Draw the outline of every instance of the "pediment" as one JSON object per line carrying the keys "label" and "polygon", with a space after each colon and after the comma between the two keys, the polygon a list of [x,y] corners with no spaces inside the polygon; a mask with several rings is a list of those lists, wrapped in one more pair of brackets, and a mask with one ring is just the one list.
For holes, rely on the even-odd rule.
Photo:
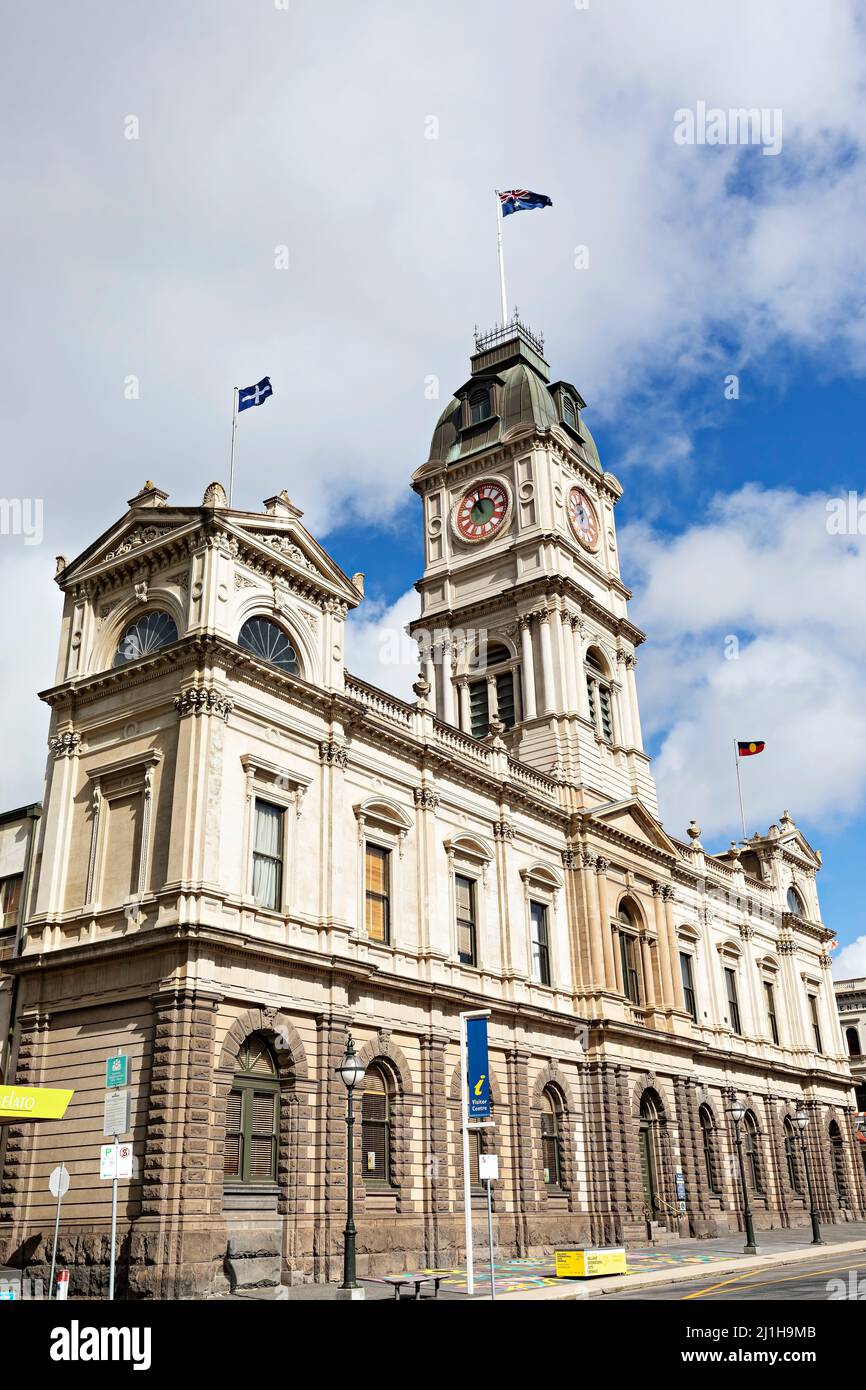
{"label": "pediment", "polygon": [[139,560],[145,562],[156,554],[167,543],[185,544],[186,538],[194,533],[201,521],[200,509],[161,508],[133,509],[104,532],[74,560],[58,568],[56,579],[63,589],[107,570]]}
{"label": "pediment", "polygon": [[637,798],[617,803],[607,803],[592,810],[586,817],[589,822],[601,822],[611,830],[647,844],[679,858],[681,854],[679,847],[671,840],[651,812]]}

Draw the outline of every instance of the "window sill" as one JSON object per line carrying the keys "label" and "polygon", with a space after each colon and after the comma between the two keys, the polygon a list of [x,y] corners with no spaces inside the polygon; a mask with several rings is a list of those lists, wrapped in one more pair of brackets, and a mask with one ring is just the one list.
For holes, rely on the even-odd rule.
{"label": "window sill", "polygon": [[278,1208],[279,1188],[276,1183],[244,1183],[236,1181],[224,1182],[223,1195],[223,1211],[261,1211],[276,1212]]}

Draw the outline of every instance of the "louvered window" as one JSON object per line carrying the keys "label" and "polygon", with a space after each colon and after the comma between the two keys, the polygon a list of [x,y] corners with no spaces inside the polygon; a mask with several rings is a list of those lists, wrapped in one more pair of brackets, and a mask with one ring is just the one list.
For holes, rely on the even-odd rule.
{"label": "louvered window", "polygon": [[469,687],[470,705],[470,732],[476,738],[482,738],[489,732],[489,711],[487,678],[471,683]]}
{"label": "louvered window", "polygon": [[388,1183],[390,1179],[390,1100],[384,1075],[375,1068],[366,1071],[362,1101],[362,1160],[365,1180],[369,1183]]}
{"label": "louvered window", "polygon": [[224,1174],[226,1181],[254,1184],[276,1183],[279,1089],[274,1061],[267,1044],[262,1038],[255,1036],[247,1040],[239,1057],[239,1067],[227,1099]]}
{"label": "louvered window", "polygon": [[542,1115],[541,1120],[542,1144],[543,1182],[550,1187],[561,1187],[561,1152],[559,1108],[557,1101],[549,1091],[545,1090],[542,1097]]}
{"label": "louvered window", "polygon": [[455,879],[455,893],[459,959],[462,964],[473,965],[477,964],[476,955],[475,886],[474,880],[458,874]]}
{"label": "louvered window", "polygon": [[508,729],[515,725],[515,705],[514,674],[511,670],[496,675],[496,686],[498,717]]}
{"label": "louvered window", "polygon": [[611,688],[606,678],[601,658],[591,649],[586,656],[586,675],[589,715],[597,733],[607,742],[613,742],[614,735]]}
{"label": "louvered window", "polygon": [[388,944],[390,938],[390,850],[368,843],[365,847],[365,914],[367,935],[372,940]]}

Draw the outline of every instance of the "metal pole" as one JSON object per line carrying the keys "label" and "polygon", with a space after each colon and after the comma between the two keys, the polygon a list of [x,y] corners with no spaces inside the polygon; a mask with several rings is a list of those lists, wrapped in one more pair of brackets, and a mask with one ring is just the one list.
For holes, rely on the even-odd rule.
{"label": "metal pole", "polygon": [[491,1300],[495,1300],[495,1282],[494,1259],[493,1229],[492,1218],[492,1183],[489,1176],[486,1181],[487,1193],[487,1215],[490,1270]]}
{"label": "metal pole", "polygon": [[735,1135],[743,1202],[743,1212],[746,1231],[746,1244],[743,1252],[752,1254],[757,1253],[757,1248],[754,1234],[751,1209],[749,1204],[744,1162],[743,1158],[740,1128],[740,1121],[735,1119]]}
{"label": "metal pole", "polygon": [[118,1194],[118,1153],[119,1145],[118,1136],[114,1135],[114,1175],[112,1185],[111,1247],[110,1268],[109,1301],[114,1300],[115,1294],[115,1262]]}
{"label": "metal pole", "polygon": [[737,741],[738,740],[734,740],[735,758],[735,764],[737,780],[739,806],[741,818],[742,832],[743,843],[746,841],[746,827],[741,786],[740,769],[740,758]]}
{"label": "metal pole", "polygon": [[66,1171],[64,1162],[61,1162],[61,1172],[58,1193],[54,1237],[49,1285],[49,1301],[54,1295],[54,1284],[61,1212],[63,1193],[63,1179]]}
{"label": "metal pole", "polygon": [[812,1233],[812,1245],[825,1245],[821,1236],[816,1207],[811,1173],[805,1140],[805,1132],[800,1130],[800,1141],[802,1150],[808,1190]]}
{"label": "metal pole", "polygon": [[233,387],[233,406],[232,421],[231,444],[229,489],[228,498],[229,508],[232,508],[234,477],[235,445],[239,388]]}
{"label": "metal pole", "polygon": [[467,1086],[468,1066],[466,1032],[466,1017],[461,1014],[460,1019],[461,1110],[463,1165],[463,1189],[467,1279],[467,1296],[474,1296],[474,1262],[469,1159],[468,1091]]}
{"label": "metal pole", "polygon": [[500,284],[500,291],[502,326],[506,326],[507,318],[507,308],[503,248],[503,229],[502,208],[499,191],[495,189],[495,194],[497,213],[497,238]]}
{"label": "metal pole", "polygon": [[355,1289],[359,1287],[356,1278],[356,1230],[354,1220],[353,1179],[353,1128],[354,1124],[353,1087],[348,1089],[347,1116],[347,1217],[344,1233],[344,1266],[343,1289]]}

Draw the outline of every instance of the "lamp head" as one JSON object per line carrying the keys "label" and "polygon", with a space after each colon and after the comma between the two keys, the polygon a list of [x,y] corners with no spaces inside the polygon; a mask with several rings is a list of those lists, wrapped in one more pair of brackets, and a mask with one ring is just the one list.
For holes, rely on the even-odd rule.
{"label": "lamp head", "polygon": [[802,1108],[798,1108],[794,1117],[796,1123],[802,1133],[806,1128],[809,1122],[809,1116],[806,1110]]}
{"label": "lamp head", "polygon": [[738,1098],[734,1097],[729,1108],[733,1119],[736,1124],[742,1122],[746,1112],[746,1108],[742,1101]]}
{"label": "lamp head", "polygon": [[363,1082],[365,1074],[365,1069],[355,1053],[353,1040],[351,1034],[347,1034],[347,1038],[345,1054],[340,1064],[336,1070],[347,1090],[351,1091]]}

